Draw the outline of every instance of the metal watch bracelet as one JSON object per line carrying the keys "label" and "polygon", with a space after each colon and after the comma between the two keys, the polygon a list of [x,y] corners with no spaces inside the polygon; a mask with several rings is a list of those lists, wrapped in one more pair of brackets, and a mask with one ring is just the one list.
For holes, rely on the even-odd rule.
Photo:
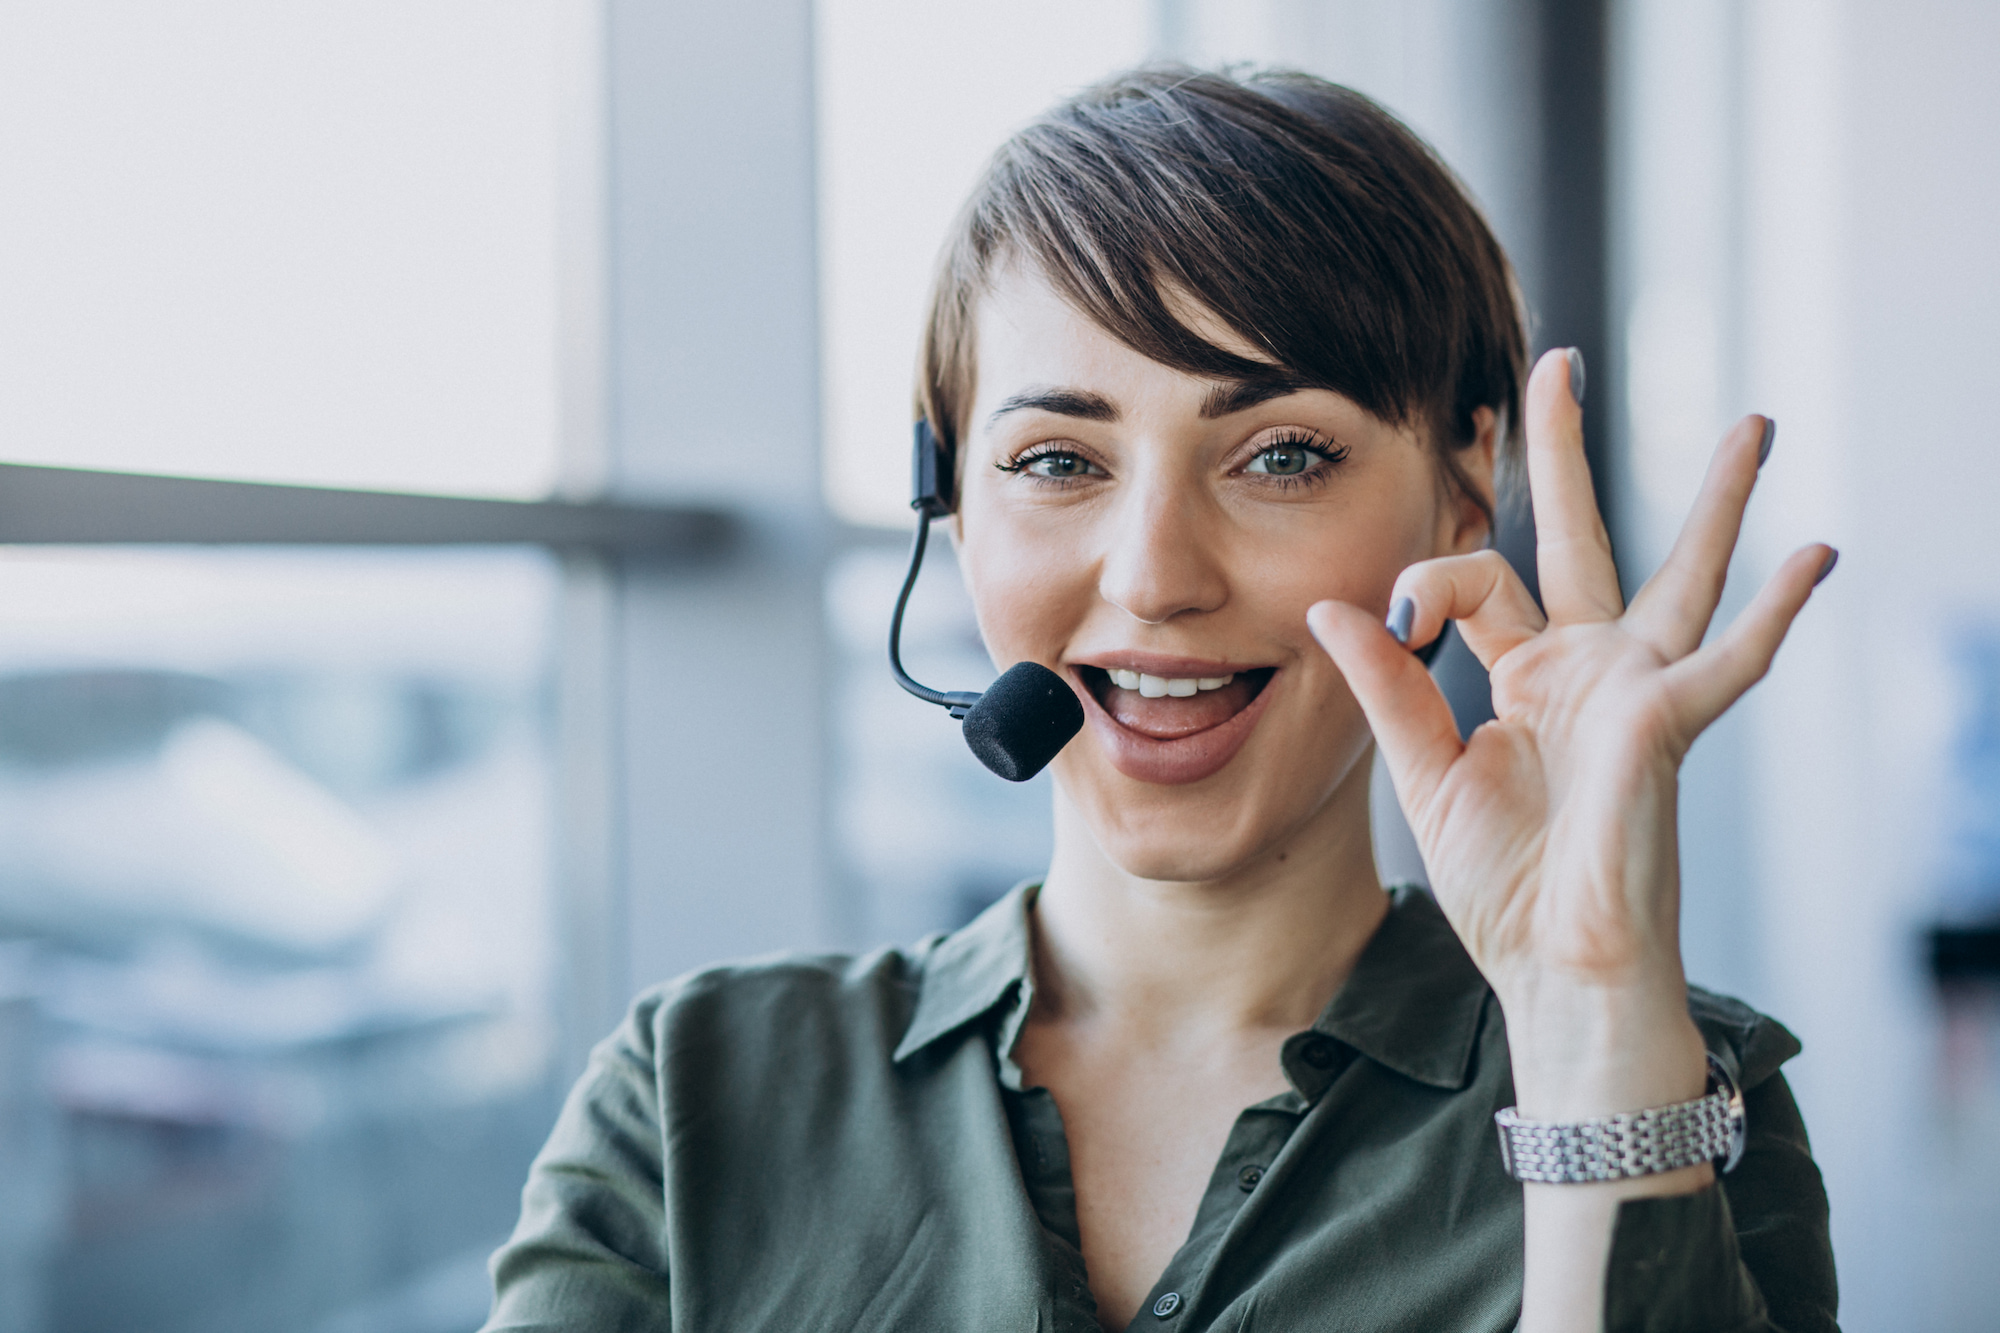
{"label": "metal watch bracelet", "polygon": [[1699,1100],[1578,1122],[1540,1122],[1523,1119],[1510,1107],[1495,1114],[1503,1164],[1510,1176],[1523,1182],[1564,1184],[1612,1181],[1682,1169],[1708,1160],[1725,1172],[1735,1167],[1743,1152],[1747,1131],[1743,1097],[1734,1079],[1711,1052],[1708,1057],[1711,1091]]}

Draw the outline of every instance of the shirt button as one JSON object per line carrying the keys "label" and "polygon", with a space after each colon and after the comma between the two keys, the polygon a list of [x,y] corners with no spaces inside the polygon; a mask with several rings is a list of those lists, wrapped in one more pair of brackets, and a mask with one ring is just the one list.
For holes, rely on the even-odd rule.
{"label": "shirt button", "polygon": [[1164,1318],[1169,1317],[1176,1313],[1182,1304],[1182,1299],[1177,1292],[1168,1292],[1160,1297],[1151,1309],[1156,1317]]}
{"label": "shirt button", "polygon": [[1243,1167],[1239,1172],[1237,1177],[1240,1188],[1246,1193],[1252,1191],[1260,1182],[1264,1174],[1264,1168],[1254,1164]]}
{"label": "shirt button", "polygon": [[1300,1058],[1308,1065],[1316,1069],[1323,1070],[1331,1069],[1335,1063],[1336,1057],[1333,1043],[1325,1037],[1317,1036],[1304,1043],[1300,1051]]}

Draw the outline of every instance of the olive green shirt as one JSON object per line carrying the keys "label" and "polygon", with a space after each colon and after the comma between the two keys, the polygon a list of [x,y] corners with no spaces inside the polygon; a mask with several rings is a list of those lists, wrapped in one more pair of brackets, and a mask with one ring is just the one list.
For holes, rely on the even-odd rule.
{"label": "olive green shirt", "polygon": [[[488,1329],[755,1333],[760,1330],[1033,1330],[1096,1333],[1062,1120],[1048,1091],[1025,1086],[1011,1054],[1031,1003],[1029,888],[1016,890],[958,933],[859,957],[795,957],[705,970],[646,993],[619,1032],[600,1045],[530,1173],[517,1232],[492,1261],[497,1293]],[[1505,1333],[1518,1322],[1523,1248],[1522,1187],[1503,1174],[1492,1114],[1514,1100],[1503,1019],[1494,997],[1427,893],[1399,888],[1384,923],[1320,1019],[1281,1048],[1288,1090],[1240,1113],[1187,1236],[1129,1327],[1171,1333],[1346,1329]],[[1707,1042],[1747,1091],[1749,1149],[1718,1188],[1621,1205],[1607,1277],[1607,1329],[1675,1333],[1835,1330],[1835,1286],[1824,1192],[1780,1065],[1800,1048],[1785,1028],[1735,1002],[1695,990],[1690,1006]]]}

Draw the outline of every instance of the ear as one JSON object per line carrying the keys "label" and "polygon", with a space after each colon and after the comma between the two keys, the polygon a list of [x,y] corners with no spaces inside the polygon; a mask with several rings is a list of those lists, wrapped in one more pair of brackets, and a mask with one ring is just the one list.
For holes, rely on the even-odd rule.
{"label": "ear", "polygon": [[1481,406],[1472,413],[1475,432],[1473,443],[1454,451],[1452,459],[1459,483],[1448,488],[1448,502],[1440,517],[1440,555],[1466,554],[1488,546],[1493,536],[1490,514],[1495,506],[1495,461],[1500,425],[1498,413],[1491,407]]}

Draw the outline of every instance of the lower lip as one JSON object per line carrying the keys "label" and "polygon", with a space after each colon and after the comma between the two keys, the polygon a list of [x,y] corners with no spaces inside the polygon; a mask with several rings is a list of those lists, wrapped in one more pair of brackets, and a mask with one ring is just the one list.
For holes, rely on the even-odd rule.
{"label": "lower lip", "polygon": [[1181,785],[1200,781],[1217,773],[1232,760],[1249,737],[1283,673],[1275,673],[1249,705],[1225,721],[1203,731],[1171,739],[1155,739],[1126,727],[1105,711],[1088,689],[1080,689],[1091,727],[1114,767],[1124,776],[1136,781],[1164,785]]}

